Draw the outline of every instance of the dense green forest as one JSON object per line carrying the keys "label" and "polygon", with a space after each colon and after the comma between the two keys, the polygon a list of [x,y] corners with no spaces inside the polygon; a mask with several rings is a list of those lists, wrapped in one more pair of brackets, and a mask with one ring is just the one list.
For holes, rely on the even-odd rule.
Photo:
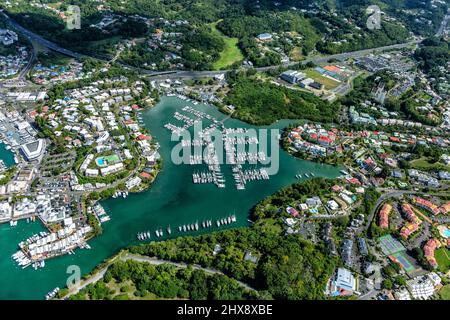
{"label": "dense green forest", "polygon": [[306,119],[314,121],[327,122],[333,122],[339,109],[339,104],[335,103],[329,103],[311,93],[291,89],[281,86],[255,79],[242,72],[233,72],[228,75],[228,80],[232,87],[231,91],[226,98],[226,103],[235,106],[236,110],[232,116],[249,123],[260,125],[270,124],[280,119]]}
{"label": "dense green forest", "polygon": [[[446,5],[440,4],[433,7],[429,4],[414,0],[408,1],[379,1],[378,6],[395,19],[384,19],[381,30],[368,30],[366,26],[367,16],[365,10],[371,3],[365,0],[357,1],[336,0],[304,1],[285,0],[277,1],[220,0],[178,1],[164,0],[160,1],[148,0],[114,0],[106,1],[74,0],[70,2],[81,7],[82,25],[81,30],[66,30],[64,20],[54,11],[33,5],[24,0],[20,0],[12,4],[0,4],[8,13],[22,25],[67,48],[98,57],[111,57],[115,51],[114,46],[122,40],[141,37],[148,37],[160,26],[168,27],[160,19],[174,21],[183,19],[189,22],[188,26],[178,31],[183,35],[177,40],[182,49],[178,58],[173,60],[170,66],[164,58],[172,53],[170,48],[151,48],[144,42],[139,42],[134,48],[125,50],[122,61],[133,66],[156,63],[156,68],[162,70],[173,66],[180,62],[188,69],[210,69],[213,63],[217,61],[224,47],[223,39],[208,28],[211,23],[216,23],[218,28],[224,35],[238,40],[237,45],[244,54],[245,58],[257,66],[275,65],[280,63],[280,56],[275,50],[266,50],[259,47],[255,37],[261,33],[274,33],[282,36],[273,43],[273,47],[281,48],[288,54],[293,48],[300,49],[302,56],[318,51],[322,53],[336,53],[386,45],[407,41],[410,31],[422,34],[429,34],[435,31],[446,10]],[[118,24],[105,31],[91,25],[99,22],[109,12],[119,14]],[[54,0],[40,1],[49,4],[64,12],[69,4]],[[286,32],[294,33],[300,42],[294,44],[282,34]],[[134,15],[152,19],[149,25],[134,17]],[[413,14],[420,12],[421,21]]]}
{"label": "dense green forest", "polygon": [[[284,214],[282,209],[288,204],[304,195],[317,195],[330,189],[334,182],[330,180],[317,179],[292,185],[281,190],[262,201],[253,208],[251,218],[256,222],[248,228],[232,229],[194,237],[186,237],[136,246],[129,249],[129,252],[149,256],[155,256],[166,260],[186,262],[220,270],[231,277],[249,284],[259,292],[259,298],[292,299],[324,299],[324,289],[327,281],[338,264],[338,258],[329,256],[325,253],[325,249],[322,244],[316,245],[306,240],[299,234],[285,234],[282,218]],[[256,262],[243,259],[249,253],[256,258]],[[216,245],[220,245],[221,251],[213,253]]]}
{"label": "dense green forest", "polygon": [[[212,267],[222,271],[229,276],[247,283],[259,291],[262,296],[278,299],[324,299],[323,293],[326,282],[333,272],[336,262],[333,258],[326,256],[320,248],[306,241],[299,235],[289,235],[285,236],[278,222],[270,220],[261,220],[249,228],[233,229],[195,237],[186,237],[134,247],[130,249],[131,252],[176,261],[199,264],[206,267]],[[247,251],[259,258],[257,264],[243,259]],[[223,248],[217,255],[212,254],[216,243]]]}
{"label": "dense green forest", "polygon": [[427,74],[431,76],[438,77],[444,74],[445,72],[438,69],[443,68],[445,71],[447,63],[450,59],[450,47],[449,42],[442,39],[434,38],[428,38],[423,41],[420,46],[416,51],[414,55],[415,59],[419,62],[419,67]]}
{"label": "dense green forest", "polygon": [[125,261],[118,261],[109,266],[102,280],[89,285],[76,294],[70,297],[71,300],[112,300],[149,299],[174,299],[211,300],[233,300],[256,299],[258,296],[256,292],[244,288],[234,280],[224,275],[218,274],[207,274],[203,270],[193,269],[192,267],[180,268],[170,264],[153,265],[145,262],[139,262],[131,260]]}

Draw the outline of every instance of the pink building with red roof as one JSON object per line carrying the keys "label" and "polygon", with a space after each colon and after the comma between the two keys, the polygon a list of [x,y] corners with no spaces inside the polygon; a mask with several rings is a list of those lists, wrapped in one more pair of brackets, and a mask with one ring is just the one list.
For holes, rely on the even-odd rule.
{"label": "pink building with red roof", "polygon": [[382,207],[379,213],[379,224],[380,228],[387,229],[389,226],[389,215],[392,209],[392,207],[390,204],[386,203],[382,206]]}
{"label": "pink building with red roof", "polygon": [[400,235],[401,237],[406,240],[410,235],[419,229],[419,225],[415,223],[408,223],[410,222],[406,223],[404,227],[401,228]]}
{"label": "pink building with red roof", "polygon": [[435,250],[438,246],[438,241],[432,238],[433,239],[428,240],[423,249],[424,253],[424,255],[430,265],[435,268],[438,266],[434,253],[435,253]]}
{"label": "pink building with red roof", "polygon": [[418,223],[419,220],[415,214],[410,204],[406,203],[403,203],[401,206],[403,214],[404,212],[405,217],[409,222],[414,223]]}
{"label": "pink building with red roof", "polygon": [[414,199],[413,200],[416,205],[436,215],[440,213],[440,210],[438,206],[431,202],[427,200],[420,197],[414,197]]}
{"label": "pink building with red roof", "polygon": [[439,209],[442,214],[446,214],[450,212],[450,201],[442,205]]}

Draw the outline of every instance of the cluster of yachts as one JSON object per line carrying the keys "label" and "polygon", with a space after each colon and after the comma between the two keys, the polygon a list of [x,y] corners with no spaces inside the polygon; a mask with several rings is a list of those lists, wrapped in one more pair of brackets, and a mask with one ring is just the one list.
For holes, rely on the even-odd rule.
{"label": "cluster of yachts", "polygon": [[31,264],[34,269],[36,270],[40,268],[44,268],[45,266],[45,261],[43,260],[31,262],[33,261],[22,251],[18,251],[12,255],[13,260],[23,269],[27,267]]}
{"label": "cluster of yachts", "polygon": [[[315,174],[311,172],[312,173],[307,174],[309,173],[305,173],[304,176],[307,178],[316,176],[315,175]],[[298,179],[301,179],[302,178],[302,174],[298,174],[294,176]]]}
{"label": "cluster of yachts", "polygon": [[[151,239],[151,232],[149,231],[145,231],[137,234],[137,239],[141,241],[143,241]],[[164,233],[161,227],[160,229],[155,230],[155,234],[157,238],[161,237],[165,234]],[[172,233],[171,227],[169,225],[166,230],[169,235]]]}
{"label": "cluster of yachts", "polygon": [[192,102],[195,106],[196,105],[200,102],[198,102],[194,100],[192,100],[185,96],[180,94],[176,94],[170,93],[166,95],[169,97],[174,97],[174,96],[180,99],[184,100],[188,102]]}
{"label": "cluster of yachts", "polygon": [[224,136],[223,141],[224,139],[224,143],[228,143],[236,145],[256,144],[260,143],[259,142],[257,137],[255,136],[234,137],[227,136],[229,135],[227,134],[232,134],[227,132],[228,128],[223,131]]}
{"label": "cluster of yachts", "polygon": [[181,142],[182,147],[192,147],[190,146],[198,147],[203,146],[205,143],[206,142],[202,139],[191,139],[187,140],[183,139]]}
{"label": "cluster of yachts", "polygon": [[13,260],[23,269],[30,265],[32,262],[22,251],[18,251],[12,255]]}
{"label": "cluster of yachts", "polygon": [[181,133],[186,129],[182,128],[181,128],[173,124],[169,123],[168,123],[164,125],[164,127],[173,133],[180,135],[181,135]]}
{"label": "cluster of yachts", "polygon": [[45,298],[46,300],[50,300],[54,298],[60,290],[59,286],[58,288],[57,286],[56,288],[46,294]]}
{"label": "cluster of yachts", "polygon": [[[108,216],[104,208],[98,203],[92,208],[93,211],[96,215],[101,223],[102,223],[106,222],[110,220],[110,216]],[[121,193],[124,194],[126,193]]]}
{"label": "cluster of yachts", "polygon": [[194,125],[196,122],[200,120],[199,118],[195,119],[195,120],[189,117],[178,112],[175,112],[174,117],[177,120],[181,121],[190,126]]}
{"label": "cluster of yachts", "polygon": [[[213,220],[204,220],[200,225],[198,221],[194,223],[186,224],[178,226],[178,231],[182,233],[187,232],[194,231],[198,231],[200,228],[205,229],[209,228],[213,226]],[[228,225],[236,222],[238,220],[234,214],[229,216],[216,220],[216,226],[219,227],[224,225]],[[140,241],[151,240],[151,231],[145,231],[143,232],[139,232],[136,237]],[[155,230],[156,238],[162,237],[164,234],[163,230],[160,228]],[[172,232],[171,228],[169,225],[166,230],[169,236]]]}
{"label": "cluster of yachts", "polygon": [[268,180],[270,179],[269,175],[266,170],[265,168],[256,169],[242,170],[242,166],[241,165],[237,165],[232,168],[233,174],[234,180],[235,178],[236,188],[239,190],[243,190],[245,189],[245,185],[248,181],[263,180]]}
{"label": "cluster of yachts", "polygon": [[235,156],[236,160],[240,163],[243,163],[247,161],[251,163],[261,162],[266,160],[266,156],[264,152],[261,151],[257,153],[247,152],[240,152],[235,154]]}
{"label": "cluster of yachts", "polygon": [[199,173],[194,172],[192,175],[194,184],[201,184],[212,183],[216,184],[216,186],[220,188],[224,188],[225,186],[225,180],[223,174],[219,171],[220,172],[214,171],[210,171],[212,172],[197,172]]}
{"label": "cluster of yachts", "polygon": [[129,194],[128,191],[116,191],[113,195],[112,197],[114,198],[123,197],[121,198],[126,198],[128,195]]}

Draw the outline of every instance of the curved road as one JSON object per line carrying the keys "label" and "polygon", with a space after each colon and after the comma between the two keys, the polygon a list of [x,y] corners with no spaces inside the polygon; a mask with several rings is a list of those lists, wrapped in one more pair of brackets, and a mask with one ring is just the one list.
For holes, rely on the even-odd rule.
{"label": "curved road", "polygon": [[[127,253],[124,255],[119,257],[119,260],[123,261],[132,260],[139,262],[144,262],[149,263],[154,265],[169,264],[176,266],[178,268],[187,268],[189,264],[173,262],[168,260],[164,260],[151,257]],[[77,294],[81,290],[90,284],[96,283],[98,281],[102,279],[108,268],[118,257],[115,257],[104,267],[86,280],[69,290],[69,292],[61,299],[65,299],[72,295]],[[205,268],[195,264],[190,266],[194,269],[203,271],[209,274],[218,274],[225,275],[224,273],[218,270],[209,268]],[[244,283],[235,279],[234,280],[241,286],[246,289],[256,291],[258,291]]]}
{"label": "curved road", "polygon": [[[420,43],[420,40],[414,40],[404,43],[391,45],[343,53],[310,58],[304,60],[299,63],[305,64],[309,62],[312,62],[316,64],[325,62],[331,59],[342,59],[355,58],[370,54],[376,51],[380,51],[392,49],[399,49]],[[27,37],[30,41],[34,41],[47,48],[57,52],[77,59],[86,58],[87,56],[61,47],[55,43],[50,41],[35,33],[23,27],[7,15],[2,11],[1,13],[12,27]],[[187,71],[183,70],[165,71],[152,71],[121,64],[125,67],[131,68],[136,70],[140,73],[152,77],[164,79],[177,78],[186,78],[209,77],[231,71],[230,69],[217,71]],[[259,71],[265,71],[276,68],[283,67],[288,67],[296,64],[300,62],[291,62],[286,64],[264,67],[254,68]]]}

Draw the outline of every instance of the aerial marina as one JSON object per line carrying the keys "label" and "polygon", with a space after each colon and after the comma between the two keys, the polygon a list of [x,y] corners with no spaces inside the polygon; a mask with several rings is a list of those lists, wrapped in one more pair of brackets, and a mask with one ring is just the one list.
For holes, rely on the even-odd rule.
{"label": "aerial marina", "polygon": [[[180,110],[197,118],[194,119],[178,111],[174,112],[173,117],[184,124],[180,127],[169,122],[163,126],[173,133],[181,134],[202,120],[207,120],[212,123],[205,128],[200,130],[192,139],[181,139],[181,145],[185,151],[191,151],[191,147],[194,147],[194,153],[189,153],[189,165],[198,165],[205,164],[208,170],[195,170],[192,174],[192,180],[194,184],[213,184],[220,188],[226,188],[226,180],[224,174],[221,170],[221,166],[224,162],[219,159],[219,154],[225,149],[225,164],[232,166],[232,174],[235,181],[236,190],[244,190],[246,185],[249,181],[264,180],[270,180],[268,172],[263,168],[243,169],[242,165],[247,163],[256,165],[266,161],[266,155],[264,151],[257,151],[256,149],[259,143],[257,136],[244,128],[226,128],[223,121],[218,120],[212,116],[202,111],[196,109],[190,106],[185,106]],[[223,146],[215,139],[214,143],[212,137],[214,130],[220,130]],[[245,150],[245,146],[249,146],[249,150]],[[204,149],[197,149],[204,146]],[[224,148],[221,150],[216,148]]]}
{"label": "aerial marina", "polygon": [[[65,248],[66,255],[59,255],[57,259],[45,259],[39,257],[31,263],[28,253],[21,251],[14,257],[22,259],[21,267],[11,258],[0,267],[17,278],[19,283],[24,285],[33,280],[35,292],[15,290],[19,297],[43,298],[58,286],[62,288],[67,278],[66,272],[54,273],[55,269],[64,271],[74,260],[86,272],[121,248],[140,242],[158,241],[185,235],[194,235],[247,225],[247,214],[252,205],[281,187],[295,181],[291,172],[314,172],[323,176],[337,176],[338,169],[327,166],[317,166],[309,162],[293,159],[283,152],[280,158],[281,163],[280,172],[275,176],[270,176],[271,184],[265,184],[263,180],[245,183],[245,193],[233,186],[234,182],[233,171],[226,168],[235,166],[227,161],[226,165],[218,165],[228,188],[218,188],[213,184],[209,185],[193,184],[193,173],[209,172],[217,166],[212,158],[209,165],[204,163],[202,154],[202,162],[195,167],[189,164],[189,158],[184,165],[176,165],[170,161],[164,161],[164,168],[151,188],[141,193],[127,196],[127,191],[119,191],[109,199],[101,201],[86,208],[87,212],[92,214],[99,220],[104,217],[112,217],[109,221],[102,224],[103,232],[100,236],[88,240],[92,250],[80,250],[76,248],[86,248],[86,240],[80,240],[77,246]],[[170,131],[164,128],[164,124],[171,120],[175,111],[191,116],[182,110],[187,103],[195,109],[209,114],[223,123],[220,114],[207,105],[190,102],[173,97],[164,97],[158,106],[140,113],[146,128],[153,134],[155,143],[160,142],[162,159],[169,159],[174,142],[170,142]],[[4,245],[9,257],[18,252],[17,244],[27,238],[43,231],[51,233],[38,222],[32,223],[33,217],[29,217],[30,223],[20,223],[13,228],[6,224],[0,226],[8,240]],[[232,133],[245,135],[250,128],[232,118],[225,122],[229,127],[225,128],[231,143]],[[257,143],[256,138],[241,138],[236,136],[235,142],[239,145],[248,147]],[[191,140],[192,145],[200,145],[207,150],[208,143],[204,136]],[[242,173],[248,170],[262,169],[253,164],[240,164]],[[33,264],[38,267],[44,259],[45,266],[34,273]],[[0,279],[0,285],[8,286],[8,279]],[[180,200],[184,205],[182,211],[177,204]],[[219,209],[211,211],[218,203],[222,203]],[[234,210],[236,219],[228,218]],[[24,230],[28,230],[28,235],[22,238]],[[36,283],[45,283],[42,287]],[[167,230],[170,225],[171,233]],[[156,229],[160,237],[156,236]],[[24,265],[26,270],[21,270]]]}
{"label": "aerial marina", "polygon": [[45,231],[38,233],[19,243],[19,248],[20,250],[13,254],[12,257],[20,267],[25,268],[32,265],[34,269],[45,267],[45,260],[54,257],[66,254],[73,254],[75,248],[83,248],[90,249],[90,246],[85,243],[85,237],[91,230],[90,225],[80,229],[76,229],[74,224],[72,223],[59,231],[50,233]]}

